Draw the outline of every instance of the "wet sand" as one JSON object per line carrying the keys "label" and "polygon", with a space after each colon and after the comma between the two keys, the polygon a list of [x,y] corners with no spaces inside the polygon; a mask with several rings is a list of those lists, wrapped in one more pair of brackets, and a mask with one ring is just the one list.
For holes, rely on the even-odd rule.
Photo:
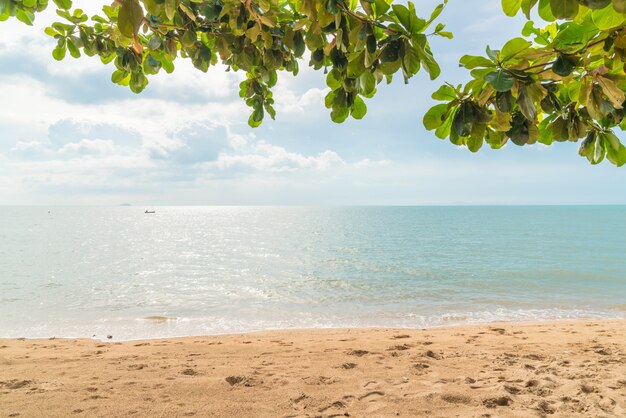
{"label": "wet sand", "polygon": [[626,321],[602,320],[529,324],[507,323],[422,330],[402,329],[365,329],[272,331],[247,334],[121,342],[63,339],[29,340],[0,338],[0,417],[417,417],[520,417],[531,416],[594,417],[626,417]]}

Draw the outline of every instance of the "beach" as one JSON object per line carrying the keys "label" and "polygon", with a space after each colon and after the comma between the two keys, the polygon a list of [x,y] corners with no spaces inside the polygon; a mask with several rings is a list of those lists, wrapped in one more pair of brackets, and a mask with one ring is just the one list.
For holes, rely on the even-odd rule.
{"label": "beach", "polygon": [[313,417],[474,416],[478,417],[539,416],[624,416],[626,412],[626,320],[580,320],[533,323],[498,323],[427,329],[326,329],[280,330],[238,334],[118,342],[80,339],[0,339],[0,417],[184,417]]}

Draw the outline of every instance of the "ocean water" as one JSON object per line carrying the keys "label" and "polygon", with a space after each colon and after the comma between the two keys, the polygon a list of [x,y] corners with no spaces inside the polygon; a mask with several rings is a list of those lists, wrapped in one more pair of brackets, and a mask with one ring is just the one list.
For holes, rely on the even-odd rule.
{"label": "ocean water", "polygon": [[82,337],[130,339],[228,333],[267,329],[322,327],[424,327],[503,320],[542,320],[568,318],[626,318],[626,206],[595,207],[353,207],[331,208],[254,207],[155,207],[156,214],[144,214],[145,207],[0,207],[0,337]]}

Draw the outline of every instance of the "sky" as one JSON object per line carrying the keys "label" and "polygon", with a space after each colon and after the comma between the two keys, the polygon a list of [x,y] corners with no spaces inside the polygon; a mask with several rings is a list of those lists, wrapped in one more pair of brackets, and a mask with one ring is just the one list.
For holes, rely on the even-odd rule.
{"label": "sky", "polygon": [[[238,96],[238,85],[244,73],[225,72],[222,66],[213,67],[206,74],[194,69],[188,61],[176,60],[176,72],[151,77],[149,86],[140,96],[110,82],[113,65],[103,66],[96,56],[57,62],[50,56],[55,42],[42,31],[55,17],[49,11],[37,17],[34,28],[13,20],[0,24],[0,205],[340,205],[571,204],[626,204],[626,168],[617,168],[606,162],[594,167],[577,154],[577,143],[518,147],[511,144],[498,151],[485,147],[475,154],[435,137],[422,126],[422,114],[435,103],[429,96],[445,81],[456,83],[469,81],[469,74],[457,64],[463,54],[483,54],[486,45],[496,48],[521,32],[524,17],[504,17],[498,0],[452,0],[439,19],[455,34],[455,39],[431,39],[434,55],[442,67],[442,76],[432,82],[423,70],[405,86],[400,77],[390,85],[380,85],[376,97],[367,100],[368,113],[363,120],[334,124],[324,106],[325,74],[307,67],[308,61],[302,62],[299,76],[281,73],[274,94],[278,113],[275,121],[267,118],[259,129],[247,127],[249,110]],[[94,15],[99,0],[74,0],[75,5]],[[416,6],[426,17],[438,2],[422,0]]]}

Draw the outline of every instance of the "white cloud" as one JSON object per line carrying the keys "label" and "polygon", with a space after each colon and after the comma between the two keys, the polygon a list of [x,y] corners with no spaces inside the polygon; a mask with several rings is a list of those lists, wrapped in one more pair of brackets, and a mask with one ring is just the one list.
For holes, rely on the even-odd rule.
{"label": "white cloud", "polygon": [[259,141],[252,146],[252,152],[240,154],[232,154],[226,153],[220,154],[215,166],[221,170],[238,169],[244,168],[269,172],[292,172],[300,170],[311,170],[324,171],[336,166],[346,165],[345,161],[335,151],[327,150],[314,156],[308,156],[298,153],[288,151],[282,147],[272,145],[264,141]]}
{"label": "white cloud", "polygon": [[354,163],[354,167],[358,169],[370,167],[383,167],[388,166],[393,163],[392,162],[391,160],[387,159],[379,160],[375,160],[373,161],[367,158]]}
{"label": "white cloud", "polygon": [[330,90],[327,88],[322,89],[318,88],[312,88],[307,90],[304,94],[298,95],[297,92],[291,89],[287,86],[278,85],[277,88],[276,95],[278,100],[277,111],[280,114],[298,113],[303,114],[312,110],[317,111],[324,109],[324,99]]}
{"label": "white cloud", "polygon": [[68,103],[54,96],[50,91],[50,87],[29,77],[21,76],[10,76],[0,81],[0,88],[3,92],[3,96],[0,100],[0,125],[20,125],[29,129],[33,135],[40,137],[46,135],[49,127],[61,120],[68,119],[86,125],[96,125],[104,123],[111,123],[137,132],[143,137],[146,144],[155,143],[168,143],[166,132],[173,132],[209,117],[227,124],[240,119],[247,111],[239,101],[224,103],[209,102],[190,104],[171,103],[163,99],[149,99],[139,96],[133,100],[120,100],[113,102],[89,104]]}
{"label": "white cloud", "polygon": [[149,84],[148,88],[151,93],[164,96],[178,96],[190,98],[196,97],[195,100],[224,99],[228,98],[241,100],[235,94],[239,89],[238,85],[245,77],[244,72],[226,72],[226,67],[220,64],[209,68],[208,72],[204,73],[196,69],[189,60],[180,58],[175,61],[176,71],[172,74],[168,74],[163,71],[156,75],[149,77]]}
{"label": "white cloud", "polygon": [[48,151],[48,144],[38,141],[17,141],[10,152],[22,155],[37,154],[43,153]]}
{"label": "white cloud", "polygon": [[[184,104],[157,98],[138,97],[134,100],[120,100],[104,103],[82,104],[69,103],[54,96],[47,85],[26,76],[11,76],[0,83],[0,87],[15,101],[0,100],[0,125],[14,124],[26,127],[28,135],[37,139],[30,141],[15,141],[11,153],[35,160],[37,156],[46,155],[47,161],[22,162],[13,166],[34,184],[74,187],[116,181],[114,170],[127,169],[125,176],[145,176],[145,171],[159,170],[161,181],[167,181],[168,175],[178,178],[181,170],[171,170],[173,164],[183,164],[187,179],[202,175],[224,176],[229,174],[238,177],[258,172],[287,173],[303,170],[314,171],[325,171],[349,165],[338,153],[329,149],[319,153],[309,154],[292,151],[258,138],[254,132],[238,133],[242,126],[238,122],[247,112],[240,101],[220,103],[212,102]],[[324,95],[324,91],[310,88],[301,95],[285,90],[292,99],[293,108],[302,111]],[[357,164],[362,166],[370,162],[366,160]],[[138,145],[135,138],[141,141]]]}
{"label": "white cloud", "polygon": [[62,155],[102,155],[115,153],[119,148],[111,140],[93,139],[84,139],[77,143],[70,143],[63,146],[58,152]]}

